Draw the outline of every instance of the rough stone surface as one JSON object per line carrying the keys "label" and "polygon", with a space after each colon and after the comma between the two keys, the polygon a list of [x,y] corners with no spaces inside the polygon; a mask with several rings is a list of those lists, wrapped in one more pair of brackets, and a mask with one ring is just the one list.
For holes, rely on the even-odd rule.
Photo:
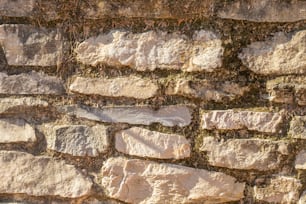
{"label": "rough stone surface", "polygon": [[60,64],[62,60],[64,47],[63,42],[63,38],[59,30],[53,30],[42,28],[37,28],[30,25],[20,24],[5,24],[0,26],[0,45],[2,46],[8,65],[15,66],[55,66]]}
{"label": "rough stone surface", "polygon": [[28,142],[36,142],[36,137],[34,128],[23,120],[21,119],[0,119],[0,143],[9,143]]}
{"label": "rough stone surface", "polygon": [[200,203],[205,201],[205,203],[219,203],[239,200],[244,197],[243,193],[245,184],[236,182],[234,178],[222,173],[192,168],[170,164],[159,164],[154,162],[135,159],[127,159],[119,157],[108,159],[104,164],[101,171],[102,173],[102,179],[101,184],[106,190],[108,196],[129,203]]}
{"label": "rough stone surface", "polygon": [[204,137],[202,146],[199,150],[207,152],[208,160],[210,165],[217,166],[235,169],[256,170],[264,171],[278,168],[281,163],[282,156],[287,156],[289,153],[287,148],[287,144],[283,142],[273,142],[269,140],[259,139],[229,139],[225,141],[219,141],[213,137]]}
{"label": "rough stone surface", "polygon": [[266,88],[269,93],[269,100],[276,103],[284,103],[291,104],[295,103],[301,106],[305,106],[306,104],[306,77],[302,76],[298,77],[287,76],[285,77],[278,77],[274,79],[267,81]]}
{"label": "rough stone surface", "polygon": [[239,55],[240,60],[241,58],[243,64],[247,66],[249,69],[258,74],[266,75],[270,75],[272,74],[276,75],[297,74],[306,73],[306,46],[304,46],[306,43],[306,30],[302,30],[295,33],[291,33],[290,36],[280,32],[275,34],[273,38],[262,42],[254,42],[247,46],[247,48],[243,48],[241,53]]}
{"label": "rough stone surface", "polygon": [[121,123],[138,124],[149,125],[153,123],[160,123],[165,126],[169,126],[171,127],[176,125],[181,127],[189,125],[191,122],[192,116],[188,106],[178,105],[164,106],[157,110],[154,110],[147,106],[131,106],[105,107],[101,109],[85,106],[70,105],[66,106],[58,107],[58,110],[67,114],[76,116],[78,118],[83,118],[96,121],[116,123]]}
{"label": "rough stone surface", "polygon": [[128,66],[139,71],[151,71],[157,69],[172,69],[188,71],[213,71],[222,65],[223,48],[222,43],[216,34],[210,31],[201,30],[194,33],[194,34],[191,40],[185,35],[177,33],[171,33],[150,31],[142,33],[138,33],[134,34],[129,32],[114,30],[106,34],[102,34],[96,37],[92,37],[82,42],[75,50],[77,56],[77,60],[85,64],[95,66],[101,63],[113,66]]}
{"label": "rough stone surface", "polygon": [[49,149],[57,151],[63,153],[70,154],[74,156],[88,156],[95,157],[102,153],[106,152],[110,144],[107,131],[107,127],[102,125],[96,125],[91,127],[84,125],[57,125],[55,126],[49,126],[46,128],[48,132],[46,136],[47,142],[47,146]]}
{"label": "rough stone surface", "polygon": [[306,202],[306,191],[304,191],[301,196],[299,200],[298,204],[305,204]]}
{"label": "rough stone surface", "polygon": [[253,21],[260,22],[293,22],[302,20],[306,20],[306,2],[302,0],[293,1],[273,0],[237,0],[233,1],[229,1],[218,11],[218,16],[222,18],[228,18],[232,19]]}
{"label": "rough stone surface", "polygon": [[0,151],[0,173],[1,177],[0,188],[0,193],[8,194],[19,193],[35,196],[46,196],[48,195],[72,198],[84,196],[89,194],[92,186],[92,182],[73,166],[66,164],[62,161],[57,161],[49,157],[43,156],[38,156],[36,157],[28,153],[12,151]]}
{"label": "rough stone surface", "polygon": [[282,176],[278,176],[278,177],[271,179],[270,184],[264,187],[259,187],[255,186],[254,189],[254,195],[257,200],[272,203],[297,203],[297,202],[299,198],[299,190],[301,189],[302,185],[299,180],[298,180],[294,178]]}
{"label": "rough stone surface", "polygon": [[295,164],[295,168],[298,169],[302,170],[306,170],[306,150],[302,150],[301,153],[300,151],[296,157]]}
{"label": "rough stone surface", "polygon": [[42,107],[46,107],[48,106],[48,102],[37,98],[31,97],[23,97],[21,98],[0,98],[0,114],[7,113],[19,113],[23,111],[21,110],[25,110],[31,108]]}
{"label": "rough stone surface", "polygon": [[295,116],[290,123],[290,128],[288,133],[291,137],[299,139],[306,139],[306,116]]}
{"label": "rough stone surface", "polygon": [[151,80],[142,78],[135,76],[130,76],[126,77],[121,77],[109,79],[105,78],[91,78],[77,77],[69,87],[70,91],[83,94],[93,94],[105,96],[118,97],[124,96],[125,97],[131,97],[139,99],[145,99],[150,98],[157,94],[158,88],[157,84]]}
{"label": "rough stone surface", "polygon": [[266,112],[252,111],[244,110],[246,111],[240,110],[215,110],[213,111],[205,112],[202,116],[202,129],[207,129],[212,130],[210,129],[230,130],[245,129],[252,130],[260,132],[272,133],[276,133],[278,130],[278,128],[283,121],[283,117],[281,113]]}
{"label": "rough stone surface", "polygon": [[188,97],[193,98],[198,98],[202,99],[206,101],[211,101],[220,102],[226,99],[229,100],[233,100],[242,96],[248,91],[249,91],[249,87],[243,87],[235,83],[229,82],[217,82],[205,80],[190,80],[183,78],[177,78],[174,80],[170,81],[166,88],[166,95],[179,95]]}
{"label": "rough stone surface", "polygon": [[8,75],[4,73],[0,73],[0,94],[22,94],[20,95],[29,94],[50,94],[57,95],[65,93],[65,89],[64,89],[62,81],[58,78],[53,76],[49,76],[45,74],[41,73],[33,72],[29,72],[31,73],[24,73],[16,75]]}
{"label": "rough stone surface", "polygon": [[132,127],[132,128],[118,132],[115,136],[115,146],[118,151],[128,154],[143,157],[147,157],[163,159],[180,159],[185,158],[190,156],[191,148],[190,144],[185,137],[175,134],[167,134],[159,132],[147,130],[147,129],[136,127]]}
{"label": "rough stone surface", "polygon": [[35,0],[0,0],[0,16],[17,17],[24,17],[29,16],[32,12],[34,8],[35,4]]}
{"label": "rough stone surface", "polygon": [[193,0],[182,0],[175,2],[168,0],[152,0],[148,1],[138,0],[134,0],[132,3],[128,1],[112,0],[92,0],[84,2],[82,9],[85,15],[85,18],[89,19],[108,18],[106,17],[115,18],[121,17],[136,18],[158,18],[156,19],[165,18],[175,19],[180,18],[189,18],[198,16],[205,17],[212,15],[214,5],[212,0],[199,1]]}

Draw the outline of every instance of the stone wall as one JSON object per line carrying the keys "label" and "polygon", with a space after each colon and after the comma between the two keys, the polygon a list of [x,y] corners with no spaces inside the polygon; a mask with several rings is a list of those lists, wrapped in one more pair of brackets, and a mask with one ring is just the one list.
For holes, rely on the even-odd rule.
{"label": "stone wall", "polygon": [[144,203],[306,203],[306,0],[182,0],[178,1],[166,0],[64,0],[0,0],[0,203],[50,203],[54,204],[75,203],[93,204]]}

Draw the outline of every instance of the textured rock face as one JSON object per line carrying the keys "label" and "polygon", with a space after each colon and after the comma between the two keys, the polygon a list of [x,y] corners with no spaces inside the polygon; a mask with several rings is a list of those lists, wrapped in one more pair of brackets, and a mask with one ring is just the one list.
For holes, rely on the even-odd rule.
{"label": "textured rock face", "polygon": [[129,203],[189,203],[193,202],[218,203],[233,201],[243,198],[244,183],[239,183],[232,177],[222,173],[208,171],[170,164],[160,164],[153,162],[135,159],[128,160],[124,158],[119,157],[117,158],[109,158],[104,164],[101,171],[102,173],[102,178],[101,185],[106,189],[108,196]]}
{"label": "textured rock face", "polygon": [[295,168],[297,169],[306,170],[306,150],[302,150],[301,153],[300,151],[296,157],[295,164]]}
{"label": "textured rock face", "polygon": [[34,128],[32,127],[22,119],[13,119],[15,120],[9,119],[0,119],[0,143],[9,143],[28,142],[36,142],[36,137]]}
{"label": "textured rock face", "polygon": [[49,130],[47,136],[47,142],[48,148],[56,151],[68,154],[75,156],[87,156],[96,157],[101,153],[106,152],[109,146],[109,140],[107,131],[107,127],[100,125],[96,125],[91,127],[84,125],[61,125],[59,126],[47,127]]}
{"label": "textured rock face", "polygon": [[304,191],[301,196],[299,200],[298,204],[302,204],[306,203],[306,191]]}
{"label": "textured rock face", "polygon": [[208,160],[211,165],[229,168],[238,169],[251,169],[263,171],[270,170],[278,168],[281,163],[281,157],[289,154],[286,143],[282,142],[273,142],[269,140],[257,139],[231,139],[224,141],[218,142],[217,138],[211,137],[204,137],[202,146],[199,150],[207,152]]}
{"label": "textured rock face", "polygon": [[185,18],[198,16],[207,17],[212,15],[212,10],[214,5],[212,0],[201,1],[189,0],[181,0],[175,3],[170,0],[152,0],[148,1],[138,0],[134,0],[132,3],[127,1],[113,0],[110,1],[106,0],[92,0],[87,2],[83,5],[82,9],[85,14],[85,18],[93,19],[110,17],[113,18],[123,17],[136,18],[176,18]]}
{"label": "textured rock face", "polygon": [[118,132],[115,136],[115,146],[118,151],[128,154],[143,157],[149,157],[163,159],[180,159],[185,158],[190,156],[191,148],[190,144],[185,137],[179,135],[173,134],[167,134],[154,131],[150,131],[143,128],[134,127],[129,129]]}
{"label": "textured rock face", "polygon": [[297,202],[299,198],[299,191],[302,187],[302,185],[299,180],[298,180],[294,178],[282,176],[281,176],[271,179],[271,180],[270,184],[265,187],[254,187],[254,195],[257,200],[262,201],[273,203],[297,203]]}
{"label": "textured rock face", "polygon": [[306,2],[300,0],[296,1],[268,0],[237,0],[228,2],[223,8],[218,11],[218,16],[222,18],[228,18],[240,20],[244,20],[260,22],[293,22],[306,19],[306,12],[305,8],[306,6]]}
{"label": "textured rock face", "polygon": [[152,97],[157,93],[158,89],[157,84],[150,80],[134,76],[129,76],[127,77],[122,77],[110,79],[104,78],[95,78],[97,79],[89,78],[77,77],[69,87],[70,91],[83,94],[93,94],[105,96],[118,97],[124,96],[125,97],[131,97],[139,99],[146,99]]}
{"label": "textured rock face", "polygon": [[47,107],[48,105],[48,103],[46,101],[38,99],[39,98],[29,97],[25,97],[21,98],[0,98],[0,114],[7,113],[19,113],[26,109],[37,107]]}
{"label": "textured rock face", "polygon": [[230,130],[245,129],[257,131],[262,132],[273,133],[277,133],[279,125],[283,122],[283,118],[280,113],[264,112],[231,110],[218,110],[214,111],[210,111],[202,114],[202,129],[211,129]]}
{"label": "textured rock face", "polygon": [[98,64],[102,63],[114,66],[128,66],[140,71],[151,71],[157,69],[178,69],[186,71],[212,71],[221,66],[222,62],[223,49],[221,40],[215,34],[210,31],[201,30],[195,32],[192,39],[188,39],[186,35],[175,33],[170,33],[150,31],[143,33],[139,33],[135,34],[127,32],[114,30],[107,34],[102,34],[96,37],[92,37],[81,43],[75,50],[78,61],[84,64],[95,66]]}
{"label": "textured rock face", "polygon": [[289,36],[283,33],[276,33],[272,39],[269,39],[263,42],[255,42],[251,44],[246,48],[243,49],[239,56],[243,64],[247,66],[249,69],[258,74],[267,75],[275,74],[276,75],[295,74],[306,73],[306,47],[301,45],[306,45],[306,30],[302,30],[295,33],[293,33]]}
{"label": "textured rock face", "polygon": [[15,66],[55,66],[61,63],[63,52],[63,40],[59,30],[53,30],[41,28],[34,27],[30,25],[15,24],[5,24],[0,26],[0,43],[3,49],[8,65]]}
{"label": "textured rock face", "polygon": [[230,100],[243,96],[248,90],[249,92],[249,87],[242,87],[235,83],[229,82],[217,82],[205,80],[199,81],[201,80],[190,80],[182,78],[170,81],[166,88],[166,95],[179,95],[188,97],[193,98],[200,98],[206,101],[213,101],[220,102],[225,99]]}
{"label": "textured rock face", "polygon": [[44,196],[48,195],[73,198],[88,195],[91,189],[92,183],[89,179],[85,177],[77,170],[72,165],[68,165],[61,161],[56,161],[48,157],[36,157],[27,153],[11,151],[0,151],[0,175],[2,175],[0,186],[0,193],[10,194],[15,193],[21,193],[36,196]]}
{"label": "textured rock face", "polygon": [[35,4],[35,0],[0,0],[0,16],[6,16],[13,17],[11,16],[18,17],[22,17],[29,16],[32,12],[34,8]]}
{"label": "textured rock face", "polygon": [[56,95],[63,94],[65,91],[62,81],[60,79],[53,76],[49,76],[42,73],[32,72],[25,74],[25,73],[17,75],[8,75],[4,73],[0,73],[0,94],[22,94],[20,95],[27,94],[51,94]]}
{"label": "textured rock face", "polygon": [[171,127],[176,125],[181,127],[186,126],[190,124],[192,118],[190,110],[185,106],[181,105],[165,106],[156,111],[147,106],[139,106],[131,107],[133,106],[119,107],[106,107],[102,109],[95,108],[86,106],[79,106],[73,105],[69,106],[58,107],[58,111],[66,113],[70,115],[74,115],[78,118],[83,118],[96,121],[118,123],[141,124],[145,125],[149,125],[153,123],[160,123],[165,126],[169,126]]}
{"label": "textured rock face", "polygon": [[290,123],[290,128],[288,133],[291,137],[301,139],[306,139],[306,116],[295,116]]}

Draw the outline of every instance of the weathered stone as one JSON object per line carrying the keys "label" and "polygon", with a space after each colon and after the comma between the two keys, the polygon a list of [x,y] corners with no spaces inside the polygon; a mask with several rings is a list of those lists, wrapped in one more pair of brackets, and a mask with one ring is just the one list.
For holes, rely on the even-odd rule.
{"label": "weathered stone", "polygon": [[199,81],[201,80],[190,80],[183,78],[177,78],[171,81],[167,86],[165,91],[167,95],[179,95],[194,98],[200,98],[206,101],[213,101],[220,102],[225,99],[229,100],[233,100],[244,95],[248,90],[249,92],[249,87],[245,86],[243,87],[235,83],[229,82],[217,82],[205,80]]}
{"label": "weathered stone", "polygon": [[302,106],[306,105],[306,77],[300,76],[293,77],[291,76],[286,76],[284,77],[278,77],[274,79],[267,81],[266,87],[268,92],[269,92],[269,100],[276,103],[289,103],[287,104],[297,103],[298,105]]}
{"label": "weathered stone", "polygon": [[142,78],[135,76],[128,76],[126,77],[122,77],[110,79],[104,78],[89,78],[77,77],[69,87],[70,91],[79,93],[84,94],[93,94],[105,96],[118,97],[124,96],[125,97],[131,97],[139,99],[146,99],[152,97],[157,94],[158,88],[157,84],[151,80]]}
{"label": "weathered stone", "polygon": [[94,198],[90,198],[85,200],[84,201],[83,199],[82,204],[122,204],[122,202],[114,200],[106,199],[108,200],[99,200]]}
{"label": "weathered stone", "polygon": [[163,18],[178,19],[182,18],[203,17],[207,17],[212,15],[214,5],[212,0],[199,1],[193,0],[182,0],[175,2],[168,0],[152,0],[148,1],[138,0],[131,1],[109,0],[93,0],[87,1],[81,7],[85,15],[85,18],[93,19],[106,18],[116,18],[120,17],[137,18],[156,18],[158,19]]}
{"label": "weathered stone", "polygon": [[78,118],[83,118],[96,121],[118,123],[141,124],[145,125],[149,125],[153,123],[160,123],[165,126],[169,126],[171,127],[176,125],[181,127],[189,125],[191,122],[192,116],[190,111],[188,107],[183,105],[178,105],[164,106],[157,110],[152,109],[148,106],[127,106],[109,107],[105,107],[101,109],[85,106],[70,105],[68,106],[63,106],[58,108],[59,111],[72,115],[76,116]]}
{"label": "weathered stone", "polygon": [[306,2],[302,0],[293,1],[273,0],[236,0],[234,1],[227,1],[223,7],[219,9],[218,16],[222,18],[228,18],[232,19],[253,21],[260,22],[293,22],[302,20],[306,20]]}
{"label": "weathered stone", "polygon": [[16,75],[8,75],[4,73],[0,73],[0,94],[22,94],[20,95],[27,94],[51,94],[56,95],[63,94],[65,91],[62,81],[58,78],[53,76],[49,76],[45,74],[41,73],[33,72],[29,72],[31,73],[24,73]]}
{"label": "weathered stone", "polygon": [[210,31],[201,30],[194,33],[192,39],[189,39],[186,35],[177,33],[171,33],[151,31],[135,34],[128,32],[114,30],[107,34],[101,34],[96,37],[92,37],[79,44],[75,51],[77,55],[77,60],[85,64],[95,66],[101,63],[113,66],[128,66],[140,71],[151,71],[157,69],[173,69],[187,71],[213,71],[222,65],[222,57],[224,49],[223,49],[221,40],[217,35]]}
{"label": "weathered stone", "polygon": [[199,150],[207,152],[208,160],[210,165],[217,166],[235,169],[251,170],[258,170],[263,171],[270,170],[278,168],[282,160],[282,157],[289,154],[286,142],[274,142],[269,140],[259,139],[229,139],[225,141],[219,141],[213,137],[204,137],[202,146]]}
{"label": "weathered stone", "polygon": [[38,98],[30,97],[25,97],[21,98],[0,98],[0,114],[7,113],[19,113],[23,110],[30,109],[28,108],[46,107],[48,106],[48,102],[45,101]]}
{"label": "weathered stone", "polygon": [[9,143],[28,142],[36,142],[36,137],[34,128],[24,121],[25,120],[19,119],[0,119],[0,143]]}
{"label": "weathered stone", "polygon": [[125,202],[132,203],[200,203],[205,201],[205,203],[219,203],[239,200],[245,196],[243,195],[245,184],[236,182],[236,179],[223,173],[191,168],[172,164],[161,164],[149,161],[134,159],[129,159],[119,157],[108,159],[104,164],[101,171],[102,173],[101,177],[102,177],[101,185],[105,188],[108,196]]}
{"label": "weathered stone", "polygon": [[306,202],[306,191],[304,191],[301,196],[299,200],[298,204],[305,204]]}
{"label": "weathered stone", "polygon": [[298,180],[294,178],[282,176],[278,176],[278,177],[271,179],[271,181],[267,186],[263,187],[259,187],[255,186],[254,189],[254,196],[256,200],[263,201],[273,203],[297,203],[297,202],[299,198],[299,190],[301,189],[302,185],[299,180]]}
{"label": "weathered stone", "polygon": [[238,55],[244,65],[246,65],[249,69],[258,74],[269,75],[276,75],[297,74],[306,73],[306,46],[302,46],[306,44],[306,30],[303,30],[290,35],[287,35],[283,33],[276,33],[273,38],[262,42],[255,42],[242,49],[242,52]]}
{"label": "weathered stone", "polygon": [[244,110],[246,111],[240,110],[214,110],[216,111],[211,111],[203,113],[202,118],[202,129],[207,129],[212,130],[210,129],[230,130],[245,129],[252,130],[260,132],[275,133],[277,132],[280,125],[283,121],[283,117],[281,113],[266,112],[252,111]]}
{"label": "weathered stone", "polygon": [[128,154],[143,157],[147,157],[163,159],[180,159],[185,158],[190,156],[191,148],[190,144],[185,137],[175,134],[167,134],[159,132],[147,130],[147,129],[136,127],[132,127],[132,128],[118,132],[115,136],[115,146],[118,151]]}
{"label": "weathered stone", "polygon": [[63,38],[59,30],[53,30],[42,28],[33,27],[32,25],[18,24],[5,24],[0,26],[0,45],[2,46],[8,65],[15,66],[55,66],[60,64],[62,60],[63,54]]}
{"label": "weathered stone", "polygon": [[64,125],[54,126],[50,125],[46,127],[47,131],[46,137],[47,141],[47,146],[49,149],[57,151],[63,153],[70,154],[74,156],[88,156],[95,157],[102,153],[106,152],[110,144],[107,131],[107,127],[102,125],[96,125],[91,127],[84,125]]}
{"label": "weathered stone", "polygon": [[46,196],[48,195],[73,198],[84,196],[89,194],[92,186],[92,182],[73,166],[66,164],[62,161],[57,161],[49,157],[43,156],[38,156],[36,157],[28,153],[12,151],[0,151],[0,173],[1,177],[0,188],[0,193],[5,194],[26,194],[34,196]]}
{"label": "weathered stone", "polygon": [[295,164],[295,168],[297,169],[306,170],[306,150],[302,150],[301,153],[300,151],[296,157]]}
{"label": "weathered stone", "polygon": [[306,116],[295,116],[290,123],[290,128],[288,133],[291,137],[299,139],[306,139]]}
{"label": "weathered stone", "polygon": [[32,14],[33,10],[35,6],[35,0],[0,0],[0,16],[17,17],[26,17]]}

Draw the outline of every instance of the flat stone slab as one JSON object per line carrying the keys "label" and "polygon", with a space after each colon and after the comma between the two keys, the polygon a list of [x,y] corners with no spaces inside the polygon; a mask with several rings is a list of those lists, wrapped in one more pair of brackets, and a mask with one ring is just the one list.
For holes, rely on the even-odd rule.
{"label": "flat stone slab", "polygon": [[46,136],[47,144],[48,149],[54,150],[61,153],[70,154],[74,156],[84,156],[97,157],[101,153],[105,153],[109,147],[110,143],[107,131],[107,127],[103,125],[96,125],[91,127],[84,125],[57,125],[53,126],[51,125],[46,128],[47,132]]}
{"label": "flat stone slab", "polygon": [[1,0],[0,3],[0,16],[17,17],[26,17],[31,15],[35,7],[36,0]]}
{"label": "flat stone slab", "polygon": [[242,52],[238,55],[244,65],[246,66],[252,71],[258,74],[267,75],[280,75],[297,74],[301,74],[306,73],[306,46],[300,46],[306,44],[306,30],[302,30],[295,33],[287,34],[281,32],[274,34],[274,37],[265,41],[259,42],[254,42],[242,49]]}
{"label": "flat stone slab", "polygon": [[34,156],[28,153],[12,151],[0,151],[0,175],[2,176],[0,184],[0,193],[5,194],[25,194],[33,196],[57,196],[69,198],[74,198],[89,195],[93,184],[91,180],[83,175],[82,173],[73,166],[67,164],[62,161],[55,160],[49,157],[43,156]]}
{"label": "flat stone slab", "polygon": [[17,143],[22,142],[31,143],[36,142],[37,139],[36,136],[34,128],[23,120],[21,119],[0,119],[0,143]]}
{"label": "flat stone slab", "polygon": [[175,134],[168,134],[149,130],[142,128],[137,127],[133,127],[128,129],[117,132],[115,136],[115,147],[118,151],[126,154],[133,155],[141,157],[148,157],[162,159],[182,159],[190,156],[191,146],[187,139],[183,136]]}
{"label": "flat stone slab", "polygon": [[83,118],[96,121],[112,123],[121,123],[136,124],[149,125],[153,123],[159,123],[165,126],[177,126],[181,127],[188,126],[191,122],[192,117],[190,109],[186,106],[182,105],[176,105],[164,106],[157,110],[154,110],[148,106],[123,106],[111,107],[97,108],[81,105],[83,106],[73,105],[68,105],[66,106],[58,107],[58,111],[62,112],[67,114],[76,116],[78,118]]}
{"label": "flat stone slab", "polygon": [[53,76],[49,76],[43,73],[38,73],[33,71],[29,73],[24,73],[16,75],[8,75],[4,73],[0,73],[0,94],[10,94],[23,95],[30,94],[35,95],[40,94],[53,95],[57,95],[64,94],[65,90],[62,81],[58,78]]}
{"label": "flat stone slab", "polygon": [[288,132],[288,136],[289,135],[293,138],[302,139],[306,139],[306,116],[295,116],[290,123],[290,128]]}
{"label": "flat stone slab", "polygon": [[101,186],[105,188],[106,192],[109,197],[129,203],[199,203],[203,202],[212,203],[220,203],[240,200],[244,197],[243,193],[244,193],[245,184],[237,182],[235,178],[222,173],[193,168],[171,164],[162,163],[162,164],[150,161],[135,159],[128,159],[120,157],[108,159],[104,164],[101,170],[101,178],[102,176]]}
{"label": "flat stone slab", "polygon": [[254,195],[255,199],[259,201],[263,201],[271,203],[296,203],[299,199],[299,192],[302,187],[302,185],[300,181],[296,179],[291,177],[281,176],[276,176],[275,178],[271,179],[270,183],[267,186],[263,187],[259,187],[255,186],[254,189]]}
{"label": "flat stone slab", "polygon": [[44,100],[38,99],[40,98],[30,97],[24,97],[20,98],[0,98],[0,114],[9,113],[19,113],[23,110],[26,110],[30,108],[45,107],[49,106],[48,105],[48,102]]}
{"label": "flat stone slab", "polygon": [[[35,27],[31,25],[21,24],[5,24],[0,26],[0,43],[5,55],[8,65],[13,66],[40,66],[44,67],[49,66],[56,66],[62,63],[64,44],[63,38],[60,31],[56,29],[55,30]],[[25,3],[20,3],[21,6]]]}
{"label": "flat stone slab", "polygon": [[227,18],[231,19],[252,21],[259,22],[294,22],[306,19],[306,2],[302,0],[292,1],[284,1],[280,0],[276,1],[266,0],[252,0],[248,1],[242,0],[237,0],[233,1],[227,1],[223,7],[218,11],[218,16],[222,18]]}
{"label": "flat stone slab", "polygon": [[229,168],[233,169],[252,170],[266,171],[275,169],[279,167],[282,161],[282,157],[288,156],[289,152],[288,153],[287,143],[279,141],[276,142],[268,140],[262,139],[229,139],[225,141],[219,141],[213,137],[204,137],[202,145],[199,150],[207,153],[208,161],[210,165]]}
{"label": "flat stone slab", "polygon": [[176,95],[183,96],[191,98],[199,98],[206,101],[210,101],[221,102],[225,100],[233,100],[238,98],[242,96],[249,91],[249,87],[245,86],[243,87],[238,84],[227,81],[228,82],[217,82],[206,80],[193,80],[195,79],[190,80],[183,78],[177,78],[170,81],[166,87],[165,93],[168,95]]}
{"label": "flat stone slab", "polygon": [[77,77],[72,83],[69,88],[70,91],[83,94],[91,94],[104,96],[115,97],[130,97],[138,99],[145,99],[153,97],[157,94],[158,89],[158,85],[151,80],[135,76],[129,76],[125,77],[121,77],[109,79],[110,78],[91,78]]}
{"label": "flat stone slab", "polygon": [[243,110],[213,110],[215,111],[210,111],[202,113],[202,126],[201,124],[202,129],[206,129],[210,130],[214,129],[225,130],[233,130],[246,129],[260,132],[273,133],[277,132],[280,125],[283,121],[283,116],[279,113],[267,112],[263,112]]}
{"label": "flat stone slab", "polygon": [[77,59],[80,62],[84,64],[95,66],[99,64],[105,64],[113,66],[126,66],[141,71],[152,71],[156,69],[171,69],[187,71],[213,71],[222,65],[223,48],[221,39],[213,32],[204,30],[196,31],[191,39],[186,36],[186,35],[178,33],[171,33],[152,31],[134,34],[126,31],[113,30],[107,34],[101,34],[96,37],[92,37],[79,44],[75,50]]}
{"label": "flat stone slab", "polygon": [[306,170],[306,150],[301,150],[303,151],[300,151],[296,157],[295,164],[295,168],[301,170]]}

